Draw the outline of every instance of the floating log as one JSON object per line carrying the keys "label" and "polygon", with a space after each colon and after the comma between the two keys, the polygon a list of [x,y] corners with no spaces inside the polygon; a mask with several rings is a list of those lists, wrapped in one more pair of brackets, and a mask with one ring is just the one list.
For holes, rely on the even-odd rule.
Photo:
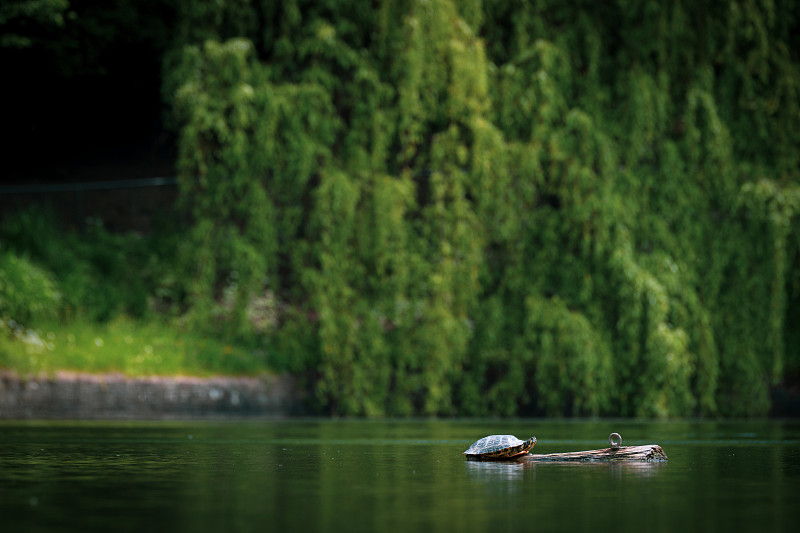
{"label": "floating log", "polygon": [[655,444],[648,445],[612,447],[601,449],[561,453],[539,454],[527,454],[519,459],[526,462],[589,462],[612,461],[645,461],[650,462],[667,461],[668,457],[660,446]]}

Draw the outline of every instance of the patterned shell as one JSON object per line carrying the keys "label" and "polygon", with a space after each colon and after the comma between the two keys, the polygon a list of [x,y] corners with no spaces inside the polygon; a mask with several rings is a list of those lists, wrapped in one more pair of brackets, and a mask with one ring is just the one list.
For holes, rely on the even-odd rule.
{"label": "patterned shell", "polygon": [[513,457],[527,453],[536,443],[535,436],[525,442],[512,435],[492,435],[483,438],[475,442],[463,453],[471,458],[508,458]]}

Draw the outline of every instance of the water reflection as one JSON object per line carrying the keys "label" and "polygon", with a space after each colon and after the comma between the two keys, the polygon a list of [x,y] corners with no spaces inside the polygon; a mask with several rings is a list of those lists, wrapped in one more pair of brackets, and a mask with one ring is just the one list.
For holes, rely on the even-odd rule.
{"label": "water reflection", "polygon": [[534,479],[535,465],[531,463],[517,460],[495,461],[484,461],[466,460],[465,463],[467,474],[471,480],[481,483],[496,485],[500,483],[506,482],[508,488],[525,478]]}
{"label": "water reflection", "polygon": [[510,495],[517,494],[529,483],[522,482],[535,480],[535,465],[515,460],[499,461],[483,461],[465,460],[465,466],[468,478],[480,485],[487,494],[497,495],[502,494]]}
{"label": "water reflection", "polygon": [[558,462],[553,461],[536,463],[538,467],[544,468],[582,469],[596,473],[601,473],[607,471],[610,476],[614,479],[621,479],[625,477],[635,477],[644,478],[653,477],[657,475],[661,469],[668,466],[668,462],[624,461],[582,462],[572,461]]}

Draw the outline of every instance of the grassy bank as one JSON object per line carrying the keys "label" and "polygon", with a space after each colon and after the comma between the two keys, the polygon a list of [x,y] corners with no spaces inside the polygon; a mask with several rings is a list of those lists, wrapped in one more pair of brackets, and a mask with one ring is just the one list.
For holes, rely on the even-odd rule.
{"label": "grassy bank", "polygon": [[130,376],[169,375],[256,374],[266,370],[265,349],[253,340],[221,335],[182,324],[181,311],[186,290],[181,282],[181,234],[168,223],[146,235],[108,232],[99,219],[89,219],[83,232],[63,231],[53,210],[41,207],[4,214],[0,222],[0,368],[23,374],[52,373],[60,369],[86,372],[119,372]]}
{"label": "grassy bank", "polygon": [[178,328],[151,320],[133,320],[123,315],[105,323],[96,323],[81,319],[66,323],[51,320],[31,329],[11,319],[0,320],[0,368],[9,369],[21,374],[51,374],[60,369],[94,373],[118,372],[130,376],[173,375],[207,376],[212,375],[254,375],[267,370],[264,353],[210,338],[183,332]]}

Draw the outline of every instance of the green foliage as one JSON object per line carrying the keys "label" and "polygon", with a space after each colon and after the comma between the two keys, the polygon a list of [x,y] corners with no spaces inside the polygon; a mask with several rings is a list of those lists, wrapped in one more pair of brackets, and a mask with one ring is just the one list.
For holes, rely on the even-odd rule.
{"label": "green foliage", "polygon": [[[256,145],[258,125],[251,120],[259,103],[251,83],[251,46],[246,40],[234,40],[223,46],[210,41],[199,47],[188,47],[176,75],[184,80],[176,95],[176,104],[180,119],[186,123],[181,132],[179,171],[184,198],[195,221],[188,244],[190,258],[187,265],[190,297],[198,304],[192,308],[196,321],[213,323],[218,330],[239,333],[246,322],[245,310],[251,298],[262,290],[273,267],[276,238],[272,221],[273,205],[259,181],[265,178],[261,157],[255,154],[264,148]],[[230,294],[229,305],[215,306],[226,291]]]}
{"label": "green foliage", "polygon": [[[720,6],[629,0],[601,6],[541,2],[384,1],[365,11],[355,3],[295,1],[269,7],[233,2],[184,11],[172,60],[182,65],[164,85],[179,114],[182,139],[182,194],[193,215],[198,240],[186,256],[198,267],[190,304],[196,309],[214,307],[232,270],[246,272],[240,305],[252,296],[260,278],[286,306],[270,342],[282,365],[312,378],[320,407],[341,414],[504,414],[683,416],[695,414],[762,415],[769,409],[768,388],[799,369],[788,319],[797,316],[798,286],[798,133],[797,14],[787,5],[748,0]],[[256,29],[248,24],[254,13],[263,23]]]}
{"label": "green foliage", "polygon": [[11,319],[26,321],[36,318],[51,317],[57,314],[62,296],[52,274],[34,264],[29,260],[13,253],[0,250],[0,318]]}
{"label": "green foliage", "polygon": [[530,353],[534,354],[534,370],[537,401],[540,405],[539,410],[550,415],[595,415],[608,411],[613,388],[612,358],[608,343],[594,329],[584,315],[570,310],[558,298],[546,299],[530,297],[527,302],[528,323],[526,327]]}
{"label": "green foliage", "polygon": [[[170,295],[170,272],[174,270],[173,250],[180,234],[165,235],[160,230],[146,237],[133,234],[123,235],[109,233],[98,219],[88,219],[85,232],[81,234],[61,231],[52,211],[45,209],[25,209],[4,217],[0,226],[0,241],[4,247],[3,258],[9,263],[0,271],[0,276],[7,278],[16,302],[10,317],[22,321],[37,317],[47,307],[46,316],[68,319],[82,317],[103,322],[123,313],[137,318],[146,316],[150,311],[149,297],[176,299],[176,295]],[[37,312],[24,312],[27,307]]]}
{"label": "green foliage", "polygon": [[[163,9],[177,17],[170,50],[164,58],[162,93],[178,135],[181,208],[190,229],[139,236],[111,234],[94,222],[83,236],[56,232],[53,218],[25,211],[3,219],[0,229],[0,315],[17,321],[75,317],[105,322],[162,311],[223,340],[260,348],[239,354],[238,363],[218,364],[218,347],[188,367],[251,370],[265,364],[297,374],[315,389],[314,402],[325,413],[368,415],[491,415],[760,416],[770,411],[770,389],[800,377],[800,193],[799,11],[790,3],[767,0],[681,3],[635,0],[606,3],[486,0],[382,0],[369,4],[334,0],[270,2],[177,0]],[[0,8],[1,47],[27,47],[72,16],[64,2],[13,2]],[[80,9],[74,27],[102,36],[105,19],[126,28],[137,20],[131,3],[120,2],[103,12]],[[142,31],[156,49],[165,47],[167,26],[162,20]]]}
{"label": "green foliage", "polygon": [[69,4],[68,0],[10,0],[3,3],[0,7],[0,48],[29,48],[34,45],[40,33],[63,27]]}

